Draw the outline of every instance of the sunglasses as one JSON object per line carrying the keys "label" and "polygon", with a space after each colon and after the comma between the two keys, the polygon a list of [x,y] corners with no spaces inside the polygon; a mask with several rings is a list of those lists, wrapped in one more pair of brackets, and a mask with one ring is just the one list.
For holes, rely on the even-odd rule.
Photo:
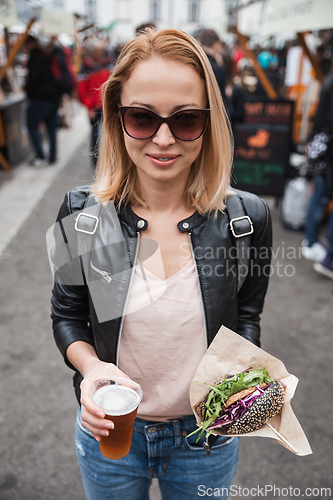
{"label": "sunglasses", "polygon": [[199,138],[204,132],[210,112],[210,109],[188,109],[178,111],[165,118],[161,116],[149,109],[141,107],[127,106],[118,105],[124,130],[129,137],[136,139],[149,139],[155,135],[163,123],[167,124],[171,132],[175,138],[184,141],[193,141]]}

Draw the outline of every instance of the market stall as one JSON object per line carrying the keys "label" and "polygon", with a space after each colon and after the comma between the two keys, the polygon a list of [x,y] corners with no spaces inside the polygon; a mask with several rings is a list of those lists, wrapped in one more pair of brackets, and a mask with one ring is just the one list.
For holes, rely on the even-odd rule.
{"label": "market stall", "polygon": [[308,81],[304,81],[303,74],[306,61],[311,65],[316,79],[321,83],[325,75],[313,51],[311,51],[306,41],[307,34],[314,31],[333,28],[333,0],[267,0],[264,6],[263,15],[261,26],[261,34],[265,36],[271,36],[280,34],[286,32],[293,32],[297,37],[299,52],[297,59],[295,57],[291,65],[296,75],[292,83],[289,79],[289,84],[292,88],[291,95],[295,102],[293,129],[293,139],[296,144],[305,138],[301,134],[302,121],[306,121],[309,117],[304,115],[304,110],[302,106],[303,97]]}
{"label": "market stall", "polygon": [[0,156],[0,163],[3,168],[7,170],[10,170],[12,166],[16,165],[30,154],[31,150],[25,121],[27,102],[26,97],[24,93],[19,93],[8,96],[0,105],[0,145],[2,153],[2,159]]}
{"label": "market stall", "polygon": [[260,35],[268,37],[286,32],[293,32],[298,43],[298,47],[293,47],[295,54],[293,64],[289,64],[292,74],[293,92],[289,95],[287,100],[280,98],[268,79],[253,52],[249,47],[248,39],[235,28],[234,31],[238,38],[239,43],[248,58],[252,61],[253,69],[267,96],[258,100],[255,96],[250,98],[245,107],[245,121],[235,125],[235,141],[234,182],[237,187],[262,195],[282,196],[289,166],[289,157],[291,152],[292,144],[297,144],[306,133],[301,134],[302,120],[307,119],[304,115],[303,96],[304,91],[303,76],[306,60],[319,86],[324,74],[315,55],[309,48],[306,41],[306,33],[315,30],[333,28],[333,0],[266,0],[263,11]]}
{"label": "market stall", "polygon": [[[11,89],[7,92],[0,91],[0,167],[6,170],[10,170],[11,168],[31,154],[31,149],[25,122],[27,102],[26,95],[22,87],[18,88],[13,85]],[[44,7],[40,7],[39,12],[39,19],[38,23],[39,29],[44,36],[52,38],[64,33],[74,39],[74,16],[64,13],[58,9],[53,9]],[[17,56],[24,44],[31,29],[38,19],[32,18],[27,24],[22,33],[19,33],[15,43],[11,46],[4,63],[0,69],[0,80],[14,73],[12,66],[15,64]],[[8,0],[6,4],[6,8],[0,6],[0,24],[7,28],[20,24],[17,18],[15,0]]]}
{"label": "market stall", "polygon": [[[10,170],[12,165],[16,164],[30,152],[30,147],[26,127],[24,121],[26,102],[26,98],[23,92],[6,94],[1,90],[0,99],[0,166],[6,170]],[[5,64],[0,69],[0,80],[4,77],[12,64],[18,52],[24,43],[28,35],[29,31],[35,20],[31,19],[25,30],[19,37],[7,56]],[[0,7],[0,22],[5,28],[19,24],[14,0],[8,0],[6,7]]]}

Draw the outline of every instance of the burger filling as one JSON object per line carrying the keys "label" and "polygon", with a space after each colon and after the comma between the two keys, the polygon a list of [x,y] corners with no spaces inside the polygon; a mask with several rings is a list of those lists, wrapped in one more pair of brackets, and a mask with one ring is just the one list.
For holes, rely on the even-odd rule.
{"label": "burger filling", "polygon": [[257,386],[254,389],[251,393],[226,408],[219,417],[218,416],[206,430],[211,430],[217,428],[227,429],[236,421],[245,414],[247,410],[249,410],[256,400],[263,394],[264,390],[268,388],[272,384],[268,384],[263,387]]}
{"label": "burger filling", "polygon": [[266,367],[262,369],[247,370],[228,378],[224,379],[214,386],[207,385],[210,390],[203,406],[204,408],[203,414],[204,420],[201,428],[196,429],[191,435],[200,431],[198,441],[205,431],[207,432],[206,437],[217,427],[227,428],[229,426],[244,414],[247,410],[272,382]]}

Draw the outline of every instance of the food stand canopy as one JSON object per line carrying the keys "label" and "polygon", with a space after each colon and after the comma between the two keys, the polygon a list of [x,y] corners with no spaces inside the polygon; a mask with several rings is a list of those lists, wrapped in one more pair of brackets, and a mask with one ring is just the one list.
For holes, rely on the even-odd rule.
{"label": "food stand canopy", "polygon": [[278,33],[291,31],[296,32],[302,32],[325,29],[333,28],[333,0],[267,0],[264,7],[261,29],[261,35],[273,35]]}
{"label": "food stand canopy", "polygon": [[40,10],[40,17],[44,27],[44,35],[54,36],[61,33],[71,35],[69,36],[74,36],[75,32],[74,27],[74,15],[66,14],[58,10],[42,7]]}
{"label": "food stand canopy", "polygon": [[2,1],[1,3],[0,1],[0,24],[4,25],[5,27],[9,27],[14,25],[19,24],[19,20],[18,20],[15,2],[15,0],[7,0],[6,2]]}

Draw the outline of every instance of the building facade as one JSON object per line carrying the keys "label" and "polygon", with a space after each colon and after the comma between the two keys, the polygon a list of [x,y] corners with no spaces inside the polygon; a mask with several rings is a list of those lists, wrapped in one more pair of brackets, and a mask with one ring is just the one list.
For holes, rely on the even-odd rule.
{"label": "building facade", "polygon": [[183,30],[191,34],[201,28],[214,28],[221,37],[226,30],[228,20],[227,11],[227,0],[62,0],[62,8],[69,13],[75,13],[89,17],[95,21],[98,26],[105,28],[112,25],[112,37],[117,41],[126,42],[132,38],[137,26],[145,22],[151,21],[159,28],[174,28]]}

